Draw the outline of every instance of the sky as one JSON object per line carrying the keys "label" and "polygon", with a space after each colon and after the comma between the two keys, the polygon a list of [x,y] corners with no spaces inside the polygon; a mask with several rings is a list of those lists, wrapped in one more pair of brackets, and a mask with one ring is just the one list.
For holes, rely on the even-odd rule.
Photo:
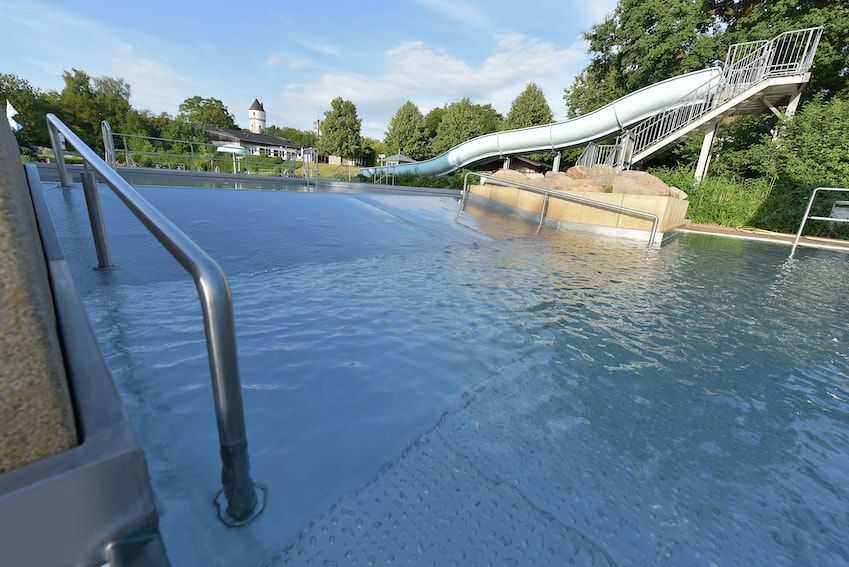
{"label": "sky", "polygon": [[94,0],[55,1],[33,0],[0,0],[0,72],[18,76],[42,91],[63,89],[62,72],[77,68],[92,77],[122,78],[131,88],[131,104],[135,109],[177,115],[180,103],[194,95],[222,100],[242,128],[248,127],[248,109],[257,98],[267,112],[267,124],[310,131],[338,96],[353,102],[362,121],[361,135],[382,140],[392,117],[403,104],[411,100],[423,113],[467,97],[475,104],[490,104],[505,117],[513,100],[532,82],[541,88],[557,120],[566,119],[563,91],[588,63],[587,45],[580,36],[614,10],[618,0],[535,0],[526,4],[512,0],[372,0],[364,2],[315,1],[311,2],[192,0],[121,2]]}

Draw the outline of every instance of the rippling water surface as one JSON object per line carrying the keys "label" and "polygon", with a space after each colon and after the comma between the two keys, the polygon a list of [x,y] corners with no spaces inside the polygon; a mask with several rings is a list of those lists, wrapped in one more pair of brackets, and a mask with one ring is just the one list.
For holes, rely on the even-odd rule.
{"label": "rippling water surface", "polygon": [[95,328],[146,451],[161,510],[164,539],[174,564],[351,565],[387,564],[836,565],[849,563],[849,350],[849,259],[844,255],[802,249],[791,262],[782,246],[690,234],[649,254],[639,245],[576,235],[534,231],[514,221],[465,216],[454,224],[454,199],[215,192],[200,206],[195,192],[150,192],[149,198],[222,262],[233,290],[253,477],[268,486],[268,508],[251,526],[234,531],[217,524],[211,502],[218,483],[217,441],[199,307],[192,284],[116,210],[113,250],[119,269],[93,273],[84,233],[73,221],[81,207],[78,196],[49,196]]}

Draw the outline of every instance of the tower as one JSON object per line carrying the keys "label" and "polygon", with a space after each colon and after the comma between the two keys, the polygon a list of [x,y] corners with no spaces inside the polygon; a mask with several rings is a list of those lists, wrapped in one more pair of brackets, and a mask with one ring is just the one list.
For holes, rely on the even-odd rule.
{"label": "tower", "polygon": [[249,109],[249,129],[251,133],[261,133],[266,127],[266,115],[262,103],[256,98]]}

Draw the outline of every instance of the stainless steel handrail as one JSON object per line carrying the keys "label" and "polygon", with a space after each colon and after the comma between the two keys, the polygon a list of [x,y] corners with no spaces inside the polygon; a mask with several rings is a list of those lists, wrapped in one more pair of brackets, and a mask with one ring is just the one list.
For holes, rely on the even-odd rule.
{"label": "stainless steel handrail", "polygon": [[540,217],[540,228],[543,224],[547,210],[549,196],[589,206],[640,217],[646,218],[652,221],[652,226],[647,247],[651,250],[655,240],[660,217],[654,214],[613,204],[581,197],[563,192],[540,187],[516,181],[504,179],[492,175],[469,171],[464,175],[464,185],[458,208],[455,214],[455,223],[458,219],[460,213],[464,209],[468,198],[468,179],[471,174],[484,179],[490,179],[504,184],[513,185],[544,196]]}
{"label": "stainless steel handrail", "polygon": [[815,216],[809,215],[818,192],[822,191],[845,192],[849,192],[849,188],[816,187],[813,191],[809,200],[806,210],[794,239],[789,257],[793,258],[807,220],[821,220],[840,223],[849,223],[849,219],[844,219],[829,217]]}
{"label": "stainless steel handrail", "polygon": [[194,279],[202,309],[221,453],[223,494],[226,499],[226,510],[220,512],[221,520],[230,525],[243,525],[261,513],[265,498],[259,498],[257,485],[251,480],[245,425],[231,293],[225,274],[213,259],[166,217],[149,203],[75,134],[53,114],[47,114],[47,124],[62,187],[71,185],[60,142],[60,134],[105,181],[121,200]]}

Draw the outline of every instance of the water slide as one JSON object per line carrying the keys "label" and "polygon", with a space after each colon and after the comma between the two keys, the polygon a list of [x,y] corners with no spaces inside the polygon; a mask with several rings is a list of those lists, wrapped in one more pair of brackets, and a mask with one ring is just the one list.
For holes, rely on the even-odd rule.
{"label": "water slide", "polygon": [[703,90],[706,97],[721,84],[722,70],[715,67],[686,74],[663,81],[631,93],[591,113],[572,119],[552,124],[487,134],[462,143],[442,154],[428,160],[413,163],[360,169],[361,174],[370,177],[385,173],[396,174],[442,175],[493,157],[539,151],[549,151],[582,145],[608,137],[673,105],[694,92]]}

